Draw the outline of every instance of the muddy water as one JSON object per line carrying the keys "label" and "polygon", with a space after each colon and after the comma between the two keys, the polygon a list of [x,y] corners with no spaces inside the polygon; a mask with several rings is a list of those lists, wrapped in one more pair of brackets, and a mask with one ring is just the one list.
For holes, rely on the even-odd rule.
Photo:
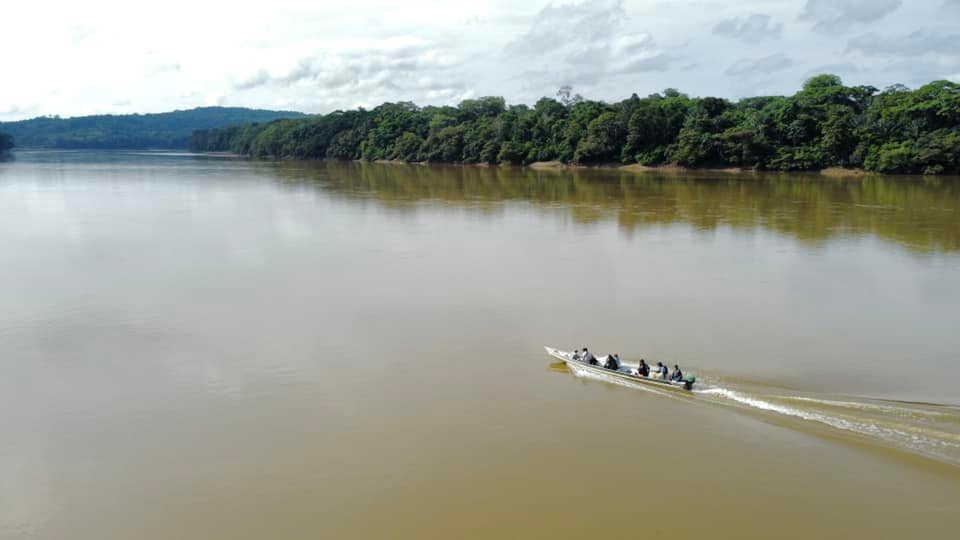
{"label": "muddy water", "polygon": [[[451,538],[717,537],[952,537],[960,524],[960,335],[956,331],[960,268],[960,180],[904,178],[827,179],[811,176],[652,175],[350,164],[259,163],[171,154],[21,152],[0,174],[0,538]],[[677,396],[574,375],[545,356],[542,346],[577,347],[679,364],[700,379],[695,393]]]}

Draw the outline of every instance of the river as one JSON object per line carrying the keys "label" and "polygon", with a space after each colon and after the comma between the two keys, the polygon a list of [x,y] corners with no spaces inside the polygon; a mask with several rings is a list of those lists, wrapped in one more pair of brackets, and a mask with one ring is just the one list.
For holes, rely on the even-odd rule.
{"label": "river", "polygon": [[[612,170],[532,171],[528,169],[347,163],[252,162],[228,157],[155,152],[20,151],[0,171],[0,539],[506,538],[949,538],[960,528],[960,178],[828,178],[815,175],[635,174]],[[575,376],[546,356],[544,345],[678,364],[699,379],[693,393],[680,395]]]}

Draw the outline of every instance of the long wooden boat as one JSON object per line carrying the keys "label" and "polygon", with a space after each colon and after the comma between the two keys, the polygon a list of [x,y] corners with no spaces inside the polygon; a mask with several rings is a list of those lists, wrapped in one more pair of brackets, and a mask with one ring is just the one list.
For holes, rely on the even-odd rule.
{"label": "long wooden boat", "polygon": [[607,369],[601,365],[592,365],[581,360],[573,358],[572,353],[549,347],[544,347],[549,355],[565,363],[570,369],[612,377],[624,380],[679,390],[692,390],[695,380],[692,376],[686,377],[684,381],[672,381],[651,377],[639,376],[634,369],[623,367],[619,370]]}

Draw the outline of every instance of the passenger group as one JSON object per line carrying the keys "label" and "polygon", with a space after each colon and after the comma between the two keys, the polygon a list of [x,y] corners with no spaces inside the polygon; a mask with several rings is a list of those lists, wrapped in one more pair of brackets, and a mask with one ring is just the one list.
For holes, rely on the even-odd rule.
{"label": "passenger group", "polygon": [[[661,362],[658,362],[653,372],[654,377],[665,381],[678,382],[684,382],[684,377],[682,371],[676,363],[671,374],[668,367]],[[600,365],[599,360],[585,346],[580,353],[575,349],[571,354],[572,360],[578,360],[591,365],[596,366]],[[605,361],[602,366],[606,369],[617,371],[621,371],[623,367],[618,353],[614,353],[607,356]],[[641,358],[638,367],[629,371],[632,375],[644,377],[651,377],[651,366],[646,363],[645,359]]]}

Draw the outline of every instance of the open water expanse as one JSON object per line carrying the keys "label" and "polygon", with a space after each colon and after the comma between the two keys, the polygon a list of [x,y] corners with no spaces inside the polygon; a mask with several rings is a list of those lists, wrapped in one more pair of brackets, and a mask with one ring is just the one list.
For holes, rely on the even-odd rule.
{"label": "open water expanse", "polygon": [[[22,540],[413,538],[957,538],[960,518],[960,179],[869,177],[849,180],[800,175],[656,174],[346,163],[268,163],[174,153],[20,151],[13,162],[0,163],[0,538]],[[699,378],[695,392],[683,396],[575,376],[546,356],[543,345],[676,363]]]}

